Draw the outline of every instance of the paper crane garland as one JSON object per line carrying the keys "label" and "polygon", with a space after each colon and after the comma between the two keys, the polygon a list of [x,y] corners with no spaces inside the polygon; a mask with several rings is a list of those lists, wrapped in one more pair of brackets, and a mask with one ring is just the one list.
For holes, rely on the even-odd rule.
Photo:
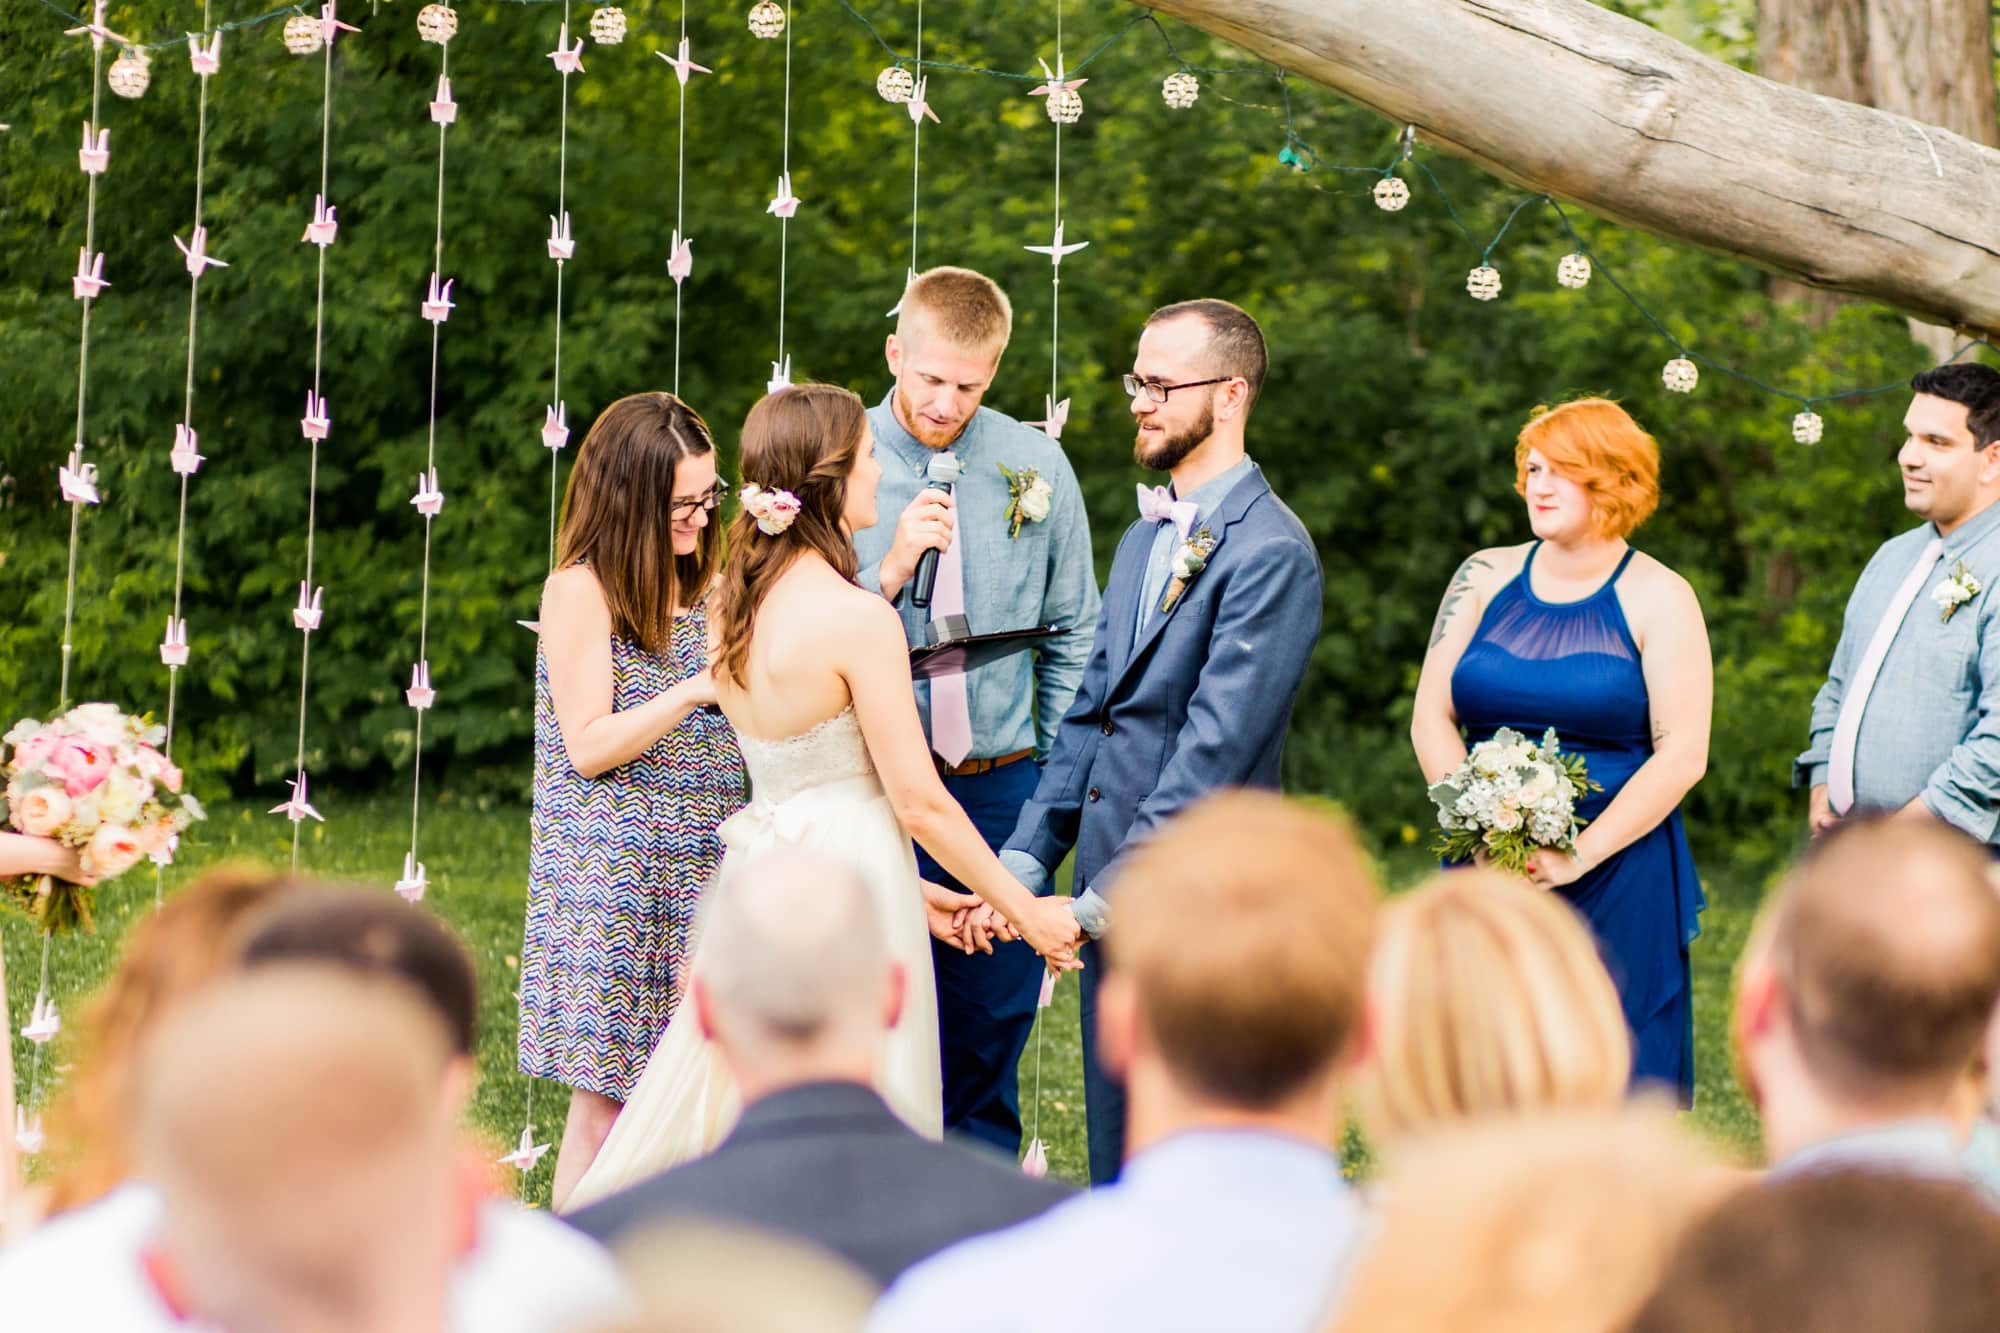
{"label": "paper crane garland", "polygon": [[692,238],[683,238],[677,229],[672,234],[670,258],[667,267],[669,275],[677,285],[683,283],[691,274],[693,265],[692,246]]}
{"label": "paper crane garland", "polygon": [[436,469],[432,467],[427,473],[420,473],[416,491],[410,502],[424,518],[434,518],[440,511],[446,498],[439,485]]}
{"label": "paper crane garland", "polygon": [[334,243],[337,237],[338,227],[335,208],[327,204],[323,195],[316,194],[313,219],[308,225],[301,239],[324,248]]}
{"label": "paper crane garland", "polygon": [[187,33],[190,64],[194,73],[204,77],[216,74],[219,70],[220,47],[223,33],[218,29],[213,35],[207,48],[202,47],[199,34]]}
{"label": "paper crane garland", "polygon": [[61,1020],[53,1000],[45,993],[40,993],[32,1006],[29,1022],[21,1029],[21,1035],[30,1042],[38,1045],[45,1044],[54,1038],[61,1030]]}
{"label": "paper crane garland", "polygon": [[555,215],[550,215],[551,233],[546,244],[549,258],[559,261],[566,261],[574,257],[575,247],[569,213],[565,210],[558,219]]}
{"label": "paper crane garland", "polygon": [[454,304],[449,298],[454,279],[446,279],[440,289],[438,276],[434,271],[430,277],[427,294],[420,306],[422,318],[440,325],[448,320]]}
{"label": "paper crane garland", "polygon": [[549,1151],[550,1144],[534,1144],[532,1125],[523,1129],[518,1145],[514,1150],[494,1160],[499,1164],[508,1165],[523,1173],[533,1170],[543,1155]]}
{"label": "paper crane garland", "polygon": [[324,397],[309,390],[306,402],[305,414],[301,419],[302,434],[305,439],[315,441],[325,441],[330,431],[330,418]]}
{"label": "paper crane garland", "polygon": [[177,618],[169,615],[164,636],[160,646],[160,654],[163,665],[175,668],[186,666],[190,659],[185,618]]}
{"label": "paper crane garland", "polygon": [[427,710],[432,707],[435,701],[435,691],[432,687],[427,660],[413,665],[410,685],[406,692],[406,700],[409,706],[417,710]]}
{"label": "paper crane garland", "polygon": [[433,100],[429,104],[429,110],[432,121],[440,125],[455,124],[458,108],[452,96],[449,78],[441,73]]}
{"label": "paper crane garland", "polygon": [[173,237],[174,243],[183,252],[185,268],[191,277],[198,280],[207,267],[228,267],[228,263],[207,255],[207,228],[197,224],[193,229],[191,243],[183,243],[178,236]]}
{"label": "paper crane garland", "polygon": [[559,451],[566,445],[569,435],[566,423],[566,403],[560,403],[547,407],[545,421],[541,429],[542,442],[545,447],[553,451]]}
{"label": "paper crane garland", "polygon": [[1049,255],[1053,267],[1059,267],[1063,257],[1087,247],[1089,241],[1064,244],[1064,224],[1059,218],[1055,224],[1052,244],[1048,245],[1027,245],[1024,249]]}
{"label": "paper crane garland", "polygon": [[676,55],[670,56],[663,52],[654,53],[673,69],[678,81],[682,86],[686,85],[692,73],[714,73],[711,69],[693,62],[690,53],[690,41],[684,35],[680,40]]}
{"label": "paper crane garland", "polygon": [[309,633],[319,628],[323,617],[323,586],[308,592],[307,581],[301,581],[299,600],[291,613],[294,626],[302,631]]}
{"label": "paper crane garland", "polygon": [[416,861],[414,855],[406,853],[403,875],[394,883],[394,890],[407,903],[414,905],[424,898],[427,888],[427,878],[423,864]]}
{"label": "paper crane garland", "polygon": [[80,250],[78,271],[72,278],[74,299],[88,300],[99,296],[104,288],[112,284],[102,276],[105,256],[101,250],[93,257],[86,246]]}
{"label": "paper crane garland", "polygon": [[93,141],[93,127],[88,121],[83,124],[82,144],[79,151],[79,164],[82,171],[90,175],[100,175],[108,168],[110,128],[99,129]]}
{"label": "paper crane garland", "polygon": [[325,819],[307,800],[307,781],[305,773],[301,768],[296,779],[290,783],[291,793],[287,800],[272,808],[269,813],[286,815],[292,823],[299,823],[308,818],[321,822]]}

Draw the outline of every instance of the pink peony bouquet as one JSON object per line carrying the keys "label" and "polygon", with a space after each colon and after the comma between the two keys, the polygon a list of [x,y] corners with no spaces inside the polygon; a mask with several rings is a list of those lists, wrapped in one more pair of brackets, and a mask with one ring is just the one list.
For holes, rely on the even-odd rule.
{"label": "pink peony bouquet", "polygon": [[[22,720],[0,737],[0,774],[6,781],[0,800],[0,822],[24,834],[53,838],[77,850],[83,871],[101,881],[119,876],[147,857],[163,864],[170,860],[180,832],[205,814],[194,797],[182,791],[183,773],[156,747],[165,732],[145,718],[133,718],[108,702],[81,704],[53,721]],[[0,899],[24,911],[49,930],[93,929],[91,887],[35,877],[6,883]]]}

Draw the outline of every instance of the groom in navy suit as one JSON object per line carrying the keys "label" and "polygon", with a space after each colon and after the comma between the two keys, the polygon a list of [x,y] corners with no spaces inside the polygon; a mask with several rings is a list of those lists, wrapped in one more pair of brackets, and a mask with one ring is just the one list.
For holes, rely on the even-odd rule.
{"label": "groom in navy suit", "polygon": [[[1218,787],[1278,787],[1281,747],[1322,616],[1323,580],[1316,550],[1303,524],[1277,497],[1245,450],[1245,426],[1264,379],[1268,358],[1261,330],[1246,311],[1210,298],[1168,305],[1148,319],[1126,387],[1137,428],[1134,456],[1144,468],[1171,473],[1172,488],[1139,486],[1139,516],[1118,545],[1083,680],[1057,734],[1035,792],[1001,855],[1004,864],[1036,892],[1049,892],[1053,870],[1075,849],[1073,889],[1079,924],[1092,941],[1115,928],[1114,894],[1145,891],[1144,883],[1117,885],[1117,870],[1128,852],[1179,811]],[[1102,1070],[1095,1053],[1096,997],[1105,957],[1094,941],[1082,949],[1082,1028],[1091,1179],[1098,1184],[1116,1177],[1123,1155],[1125,1091]],[[1189,922],[1189,948],[1199,950],[1203,922]]]}

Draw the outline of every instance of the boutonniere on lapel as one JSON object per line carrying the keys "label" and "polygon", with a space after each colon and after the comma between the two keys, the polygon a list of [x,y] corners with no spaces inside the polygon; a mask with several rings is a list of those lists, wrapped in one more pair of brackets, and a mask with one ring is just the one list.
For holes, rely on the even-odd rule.
{"label": "boutonniere on lapel", "polygon": [[1979,595],[1983,587],[1962,559],[1954,564],[1947,577],[1932,589],[1931,597],[1940,609],[1940,621],[1948,623],[1958,607]]}
{"label": "boutonniere on lapel", "polygon": [[1174,551],[1170,560],[1171,577],[1158,610],[1163,615],[1170,612],[1191,582],[1206,566],[1209,557],[1216,545],[1216,540],[1210,528],[1204,526],[1191,533]]}
{"label": "boutonniere on lapel", "polygon": [[1024,522],[1043,522],[1050,514],[1053,492],[1052,485],[1033,468],[1011,469],[1004,464],[999,464],[999,469],[1007,481],[1010,499],[1004,515],[1010,524],[1010,539],[1017,539]]}

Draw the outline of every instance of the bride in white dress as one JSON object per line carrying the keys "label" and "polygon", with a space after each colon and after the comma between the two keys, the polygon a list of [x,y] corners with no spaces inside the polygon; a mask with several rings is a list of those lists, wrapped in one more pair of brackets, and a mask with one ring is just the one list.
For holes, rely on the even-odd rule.
{"label": "bride in white dress", "polygon": [[[900,1021],[885,1043],[879,1085],[889,1105],[913,1128],[935,1139],[942,1131],[941,1081],[930,936],[965,943],[965,914],[982,900],[1005,922],[1000,934],[1025,938],[1054,968],[1074,968],[1079,931],[1065,900],[1034,897],[1007,872],[939,778],[915,706],[904,629],[893,606],[857,584],[851,533],[877,522],[875,494],[882,473],[861,399],[836,385],[802,385],[765,397],[746,418],[741,447],[744,505],[729,534],[729,554],[710,620],[719,704],[734,727],[749,771],[753,801],[719,829],[726,853],[717,884],[725,887],[743,861],[776,844],[794,845],[854,865],[872,891],[909,986]],[[713,1147],[735,1122],[741,1101],[718,1055],[701,1031],[695,1005],[682,1004],[596,1158],[560,1208],[572,1211]],[[954,893],[918,879],[911,837],[978,897]]]}

